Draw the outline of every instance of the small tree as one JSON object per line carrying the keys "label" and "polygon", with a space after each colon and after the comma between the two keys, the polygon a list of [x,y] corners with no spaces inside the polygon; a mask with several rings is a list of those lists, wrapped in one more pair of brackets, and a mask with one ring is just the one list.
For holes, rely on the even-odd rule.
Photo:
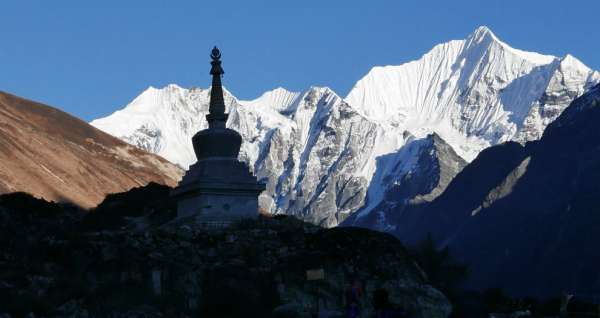
{"label": "small tree", "polygon": [[417,244],[411,249],[411,253],[416,262],[427,275],[430,284],[445,294],[454,305],[453,316],[458,316],[462,311],[459,286],[468,277],[468,269],[466,265],[460,263],[453,258],[447,247],[440,249],[436,246],[435,242],[429,233],[426,238]]}
{"label": "small tree", "polygon": [[465,280],[468,274],[468,269],[466,265],[461,264],[454,259],[447,248],[438,249],[431,235],[429,233],[426,238],[415,246],[412,251],[412,255],[419,265],[425,272],[431,284],[435,287],[448,294],[458,290],[458,286]]}

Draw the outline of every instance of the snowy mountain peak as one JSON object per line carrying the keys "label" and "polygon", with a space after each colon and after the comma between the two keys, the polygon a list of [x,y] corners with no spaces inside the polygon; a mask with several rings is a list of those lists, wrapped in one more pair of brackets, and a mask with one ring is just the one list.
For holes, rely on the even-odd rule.
{"label": "snowy mountain peak", "polygon": [[498,39],[492,31],[486,26],[480,26],[475,29],[475,31],[468,37],[480,41],[485,38],[490,38],[496,41],[498,41]]}
{"label": "snowy mountain peak", "polygon": [[322,110],[327,109],[340,105],[343,101],[341,97],[336,93],[328,87],[311,86],[310,88],[301,94],[296,105],[296,113],[298,104],[302,104],[306,107],[310,106],[322,111]]}
{"label": "snowy mountain peak", "polygon": [[297,95],[298,93],[299,92],[294,92],[282,87],[278,87],[270,91],[265,92],[261,97],[266,95],[283,96]]}
{"label": "snowy mountain peak", "polygon": [[[462,167],[462,162],[474,159],[482,149],[511,139],[523,142],[540,138],[546,126],[559,116],[572,100],[600,81],[600,74],[591,70],[570,55],[561,58],[518,50],[499,40],[488,27],[480,27],[465,39],[451,41],[437,45],[419,59],[395,66],[375,67],[358,82],[344,100],[328,87],[311,87],[301,92],[292,92],[280,87],[264,93],[254,100],[240,101],[225,90],[225,104],[230,115],[226,126],[238,131],[243,137],[240,159],[248,163],[255,174],[269,185],[260,200],[262,209],[276,213],[290,213],[319,224],[333,226],[359,209],[364,213],[365,197],[369,197],[368,207],[375,207],[397,180],[403,189],[426,190],[436,195]],[[210,89],[185,89],[175,85],[169,85],[161,89],[149,88],[123,109],[107,117],[93,121],[93,125],[140,148],[156,153],[185,168],[196,160],[190,139],[197,132],[207,127],[205,116],[208,111]],[[423,197],[430,195],[420,190],[403,197],[409,202],[415,193]]]}
{"label": "snowy mountain peak", "polygon": [[168,85],[164,87],[163,90],[166,89],[175,91],[182,90],[183,90],[183,88],[176,84],[172,83],[168,84],[166,84]]}
{"label": "snowy mountain peak", "polygon": [[590,69],[578,59],[570,54],[566,54],[563,58],[561,58],[560,62],[562,66],[570,66],[576,69],[582,70],[589,71]]}
{"label": "snowy mountain peak", "polygon": [[520,50],[514,48],[502,41],[486,26],[480,26],[470,35],[469,35],[465,41],[467,47],[473,48],[474,47],[483,46],[485,51],[493,49],[499,48],[511,53],[520,58],[529,62],[540,65],[550,64],[558,58],[551,55],[545,55],[537,53]]}
{"label": "snowy mountain peak", "polygon": [[145,90],[140,94],[140,96],[156,94],[167,93],[180,92],[185,90],[185,89],[176,84],[172,83],[161,88],[155,87],[151,85]]}
{"label": "snowy mountain peak", "polygon": [[173,96],[182,96],[187,90],[175,84],[170,84],[162,88],[157,88],[150,86],[131,102],[124,110],[139,112],[150,112],[157,111],[161,107],[167,105],[167,101],[171,100]]}
{"label": "snowy mountain peak", "polygon": [[572,99],[557,100],[546,91],[549,86],[561,94],[568,91],[574,96],[581,95],[586,87],[600,80],[597,75],[582,64],[578,66],[572,57],[565,57],[560,65],[557,57],[518,50],[501,41],[486,27],[479,27],[464,40],[447,42],[436,46],[418,60],[395,66],[375,67],[356,84],[346,98],[347,102],[371,120],[402,128],[417,136],[435,131],[469,162],[485,147],[509,140],[527,141],[539,138],[547,124],[556,118]]}
{"label": "snowy mountain peak", "polygon": [[303,95],[308,96],[317,96],[322,97],[328,99],[341,99],[341,98],[338,94],[328,87],[312,86],[307,90],[305,91]]}
{"label": "snowy mountain peak", "polygon": [[266,92],[256,99],[248,101],[239,101],[243,105],[265,107],[279,111],[284,111],[289,108],[300,94],[301,93],[289,91],[281,87],[279,87],[272,90]]}

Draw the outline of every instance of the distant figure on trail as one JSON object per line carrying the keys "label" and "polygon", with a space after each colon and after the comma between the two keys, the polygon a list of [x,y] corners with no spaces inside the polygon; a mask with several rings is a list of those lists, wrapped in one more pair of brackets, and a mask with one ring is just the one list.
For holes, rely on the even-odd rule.
{"label": "distant figure on trail", "polygon": [[348,286],[345,293],[346,312],[348,318],[356,318],[360,317],[361,310],[360,305],[360,300],[363,294],[362,288],[360,283],[358,280],[354,280],[351,286]]}
{"label": "distant figure on trail", "polygon": [[387,291],[382,288],[378,288],[380,289],[375,290],[373,294],[373,305],[375,313],[375,318],[401,318],[405,317],[402,311],[398,309],[394,308],[394,306],[390,303],[389,299],[389,295]]}

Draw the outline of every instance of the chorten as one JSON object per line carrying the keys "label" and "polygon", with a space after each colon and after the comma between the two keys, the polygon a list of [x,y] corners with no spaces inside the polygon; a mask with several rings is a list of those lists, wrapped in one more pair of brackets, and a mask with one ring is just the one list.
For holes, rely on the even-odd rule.
{"label": "chorten", "polygon": [[228,115],[225,111],[225,106],[221,78],[224,72],[221,66],[221,52],[214,46],[211,55],[211,66],[212,84],[210,98],[209,114],[205,116],[208,123],[208,129],[200,131],[193,136],[192,141],[197,160],[189,169],[171,195],[177,202],[177,218],[201,224],[224,224],[244,218],[253,218],[258,216],[258,196],[265,188],[265,184],[258,182],[256,177],[251,173],[247,164],[238,160],[242,139],[239,133],[226,127]]}

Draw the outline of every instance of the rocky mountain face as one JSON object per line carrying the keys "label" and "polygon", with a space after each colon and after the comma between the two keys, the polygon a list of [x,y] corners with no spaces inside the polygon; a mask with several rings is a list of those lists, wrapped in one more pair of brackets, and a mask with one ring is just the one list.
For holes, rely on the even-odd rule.
{"label": "rocky mountain face", "polygon": [[[400,180],[417,196],[428,194],[424,200],[433,199],[466,161],[470,161],[486,147],[510,140],[521,142],[538,139],[548,124],[558,117],[570,102],[600,80],[599,73],[591,70],[571,56],[560,58],[517,50],[500,41],[489,29],[482,26],[464,40],[456,40],[438,45],[418,60],[397,66],[375,67],[343,99],[330,89],[313,87],[301,93],[290,92],[280,88],[266,93],[254,100],[242,101],[227,93],[226,102],[231,113],[228,126],[239,131],[244,139],[240,159],[247,161],[257,175],[268,183],[267,190],[261,198],[261,208],[274,213],[287,213],[324,226],[335,226],[356,212],[373,220],[388,212],[385,206],[422,200],[404,193],[396,199],[397,186],[393,183]],[[91,124],[104,131],[145,150],[156,153],[185,168],[195,161],[190,136],[207,125],[204,117],[208,110],[209,89],[186,89],[171,85],[161,89],[149,88],[123,109],[107,117],[95,120]],[[448,156],[429,160],[430,164],[443,163],[442,168],[418,166],[421,172],[412,171],[415,162],[427,163],[417,157],[422,154],[421,147],[431,142],[429,134],[435,134],[438,142],[429,148],[435,155],[444,154]],[[443,144],[449,151],[439,151],[432,149]],[[420,181],[417,176],[429,178]]]}
{"label": "rocky mountain face", "polygon": [[174,185],[182,174],[182,170],[161,157],[136,148],[91,126],[84,122],[54,108],[8,94],[0,91],[0,193],[24,191],[46,199],[61,202],[68,202],[87,208],[92,207],[99,203],[107,193],[120,192],[153,181],[166,184]]}
{"label": "rocky mountain face", "polygon": [[524,145],[509,143],[486,149],[457,175],[444,193],[431,203],[403,210],[405,222],[398,226],[393,232],[405,242],[414,243],[430,232],[441,246],[447,246],[464,262],[470,265],[470,277],[467,287],[482,288],[492,286],[501,287],[515,295],[555,296],[564,292],[578,294],[592,294],[600,288],[600,279],[596,267],[600,260],[597,250],[600,221],[600,134],[596,126],[600,120],[600,84],[572,103],[545,131],[541,139]]}
{"label": "rocky mountain face", "polygon": [[[267,183],[267,190],[260,198],[261,208],[273,212],[283,212],[301,217],[314,223],[329,226],[335,225],[346,215],[360,207],[366,192],[370,167],[372,153],[365,150],[378,148],[377,136],[386,132],[361,116],[330,89],[314,87],[303,93],[293,93],[280,89],[265,94],[257,100],[249,102],[238,101],[225,91],[229,115],[228,126],[240,132],[244,140],[239,159],[248,162],[256,175]],[[190,158],[192,157],[191,138],[197,131],[208,127],[204,117],[208,110],[210,90],[196,89],[188,90],[172,85],[162,90],[149,89],[134,101],[132,105],[106,118],[94,121],[91,124],[135,145],[156,152],[181,164],[195,162],[181,160],[178,145],[185,144]],[[163,98],[177,101],[173,103],[169,102],[148,103]]]}
{"label": "rocky mountain face", "polygon": [[[97,208],[87,213],[72,207],[46,202],[22,193],[16,193],[0,196],[0,241],[4,242],[0,254],[0,316],[5,317],[61,317],[212,317],[310,317],[315,310],[318,296],[321,314],[336,318],[344,315],[344,294],[354,282],[361,283],[364,295],[358,299],[366,316],[373,316],[372,296],[376,290],[387,290],[391,303],[401,307],[409,317],[447,317],[452,309],[448,301],[439,291],[429,285],[426,277],[398,240],[390,235],[364,229],[350,228],[325,229],[284,216],[243,221],[226,228],[198,229],[191,225],[177,225],[169,221],[175,216],[168,205],[170,187],[153,184],[109,197]],[[323,268],[325,275],[323,280],[308,281],[306,270]]]}
{"label": "rocky mountain face", "polygon": [[386,191],[374,191],[370,188],[366,200],[367,204],[349,217],[341,224],[365,227],[385,232],[393,232],[396,228],[396,224],[403,222],[403,210],[411,206],[429,202],[439,196],[446,188],[450,182],[464,167],[466,163],[449,145],[436,134],[432,134],[423,139],[417,139],[403,147],[401,151],[377,158],[378,162],[378,169],[370,184],[378,183],[382,185],[377,187]]}

